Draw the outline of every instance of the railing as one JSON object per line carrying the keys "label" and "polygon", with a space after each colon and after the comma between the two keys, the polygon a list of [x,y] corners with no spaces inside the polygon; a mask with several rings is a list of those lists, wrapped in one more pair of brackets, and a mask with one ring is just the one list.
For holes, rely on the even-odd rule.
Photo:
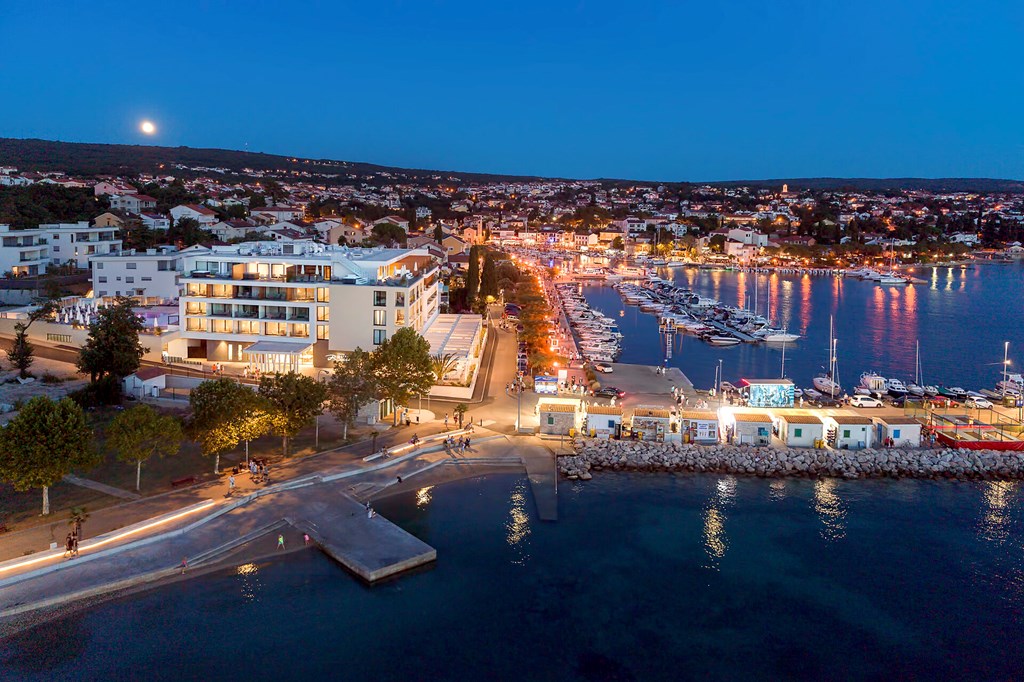
{"label": "railing", "polygon": [[46,340],[61,343],[72,343],[72,335],[61,334],[47,333],[46,336]]}

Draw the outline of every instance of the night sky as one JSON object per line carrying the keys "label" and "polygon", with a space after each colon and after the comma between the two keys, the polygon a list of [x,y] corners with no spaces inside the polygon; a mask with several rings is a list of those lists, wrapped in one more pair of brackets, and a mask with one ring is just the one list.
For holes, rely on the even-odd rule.
{"label": "night sky", "polygon": [[[415,167],[576,177],[701,180],[843,176],[969,176],[1024,178],[1024,2],[979,0],[734,0],[730,2],[558,2],[464,2],[375,0],[359,2],[174,2],[157,3],[5,2],[0,13],[0,136],[228,148]],[[138,125],[147,118],[157,125],[156,135],[144,136]]]}

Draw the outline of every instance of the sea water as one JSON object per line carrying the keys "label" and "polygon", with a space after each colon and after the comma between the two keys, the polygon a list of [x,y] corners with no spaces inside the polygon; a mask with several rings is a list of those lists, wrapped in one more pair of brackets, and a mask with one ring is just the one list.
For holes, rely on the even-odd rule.
{"label": "sea water", "polygon": [[1020,484],[911,481],[768,480],[727,476],[601,473],[588,483],[561,483],[559,522],[538,522],[527,480],[515,475],[494,475],[397,495],[377,503],[377,510],[438,549],[436,566],[368,588],[315,550],[235,567],[91,607],[0,643],[0,680],[281,680],[285,679],[458,680],[1021,679],[1024,659],[1019,650],[1024,602],[1024,531]]}

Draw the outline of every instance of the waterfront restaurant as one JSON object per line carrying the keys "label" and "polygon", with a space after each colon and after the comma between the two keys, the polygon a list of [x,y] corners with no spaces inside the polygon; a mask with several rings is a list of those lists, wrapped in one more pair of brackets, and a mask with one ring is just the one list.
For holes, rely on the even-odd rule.
{"label": "waterfront restaurant", "polygon": [[586,431],[589,436],[601,439],[607,439],[620,436],[623,416],[622,406],[591,404],[586,407]]}

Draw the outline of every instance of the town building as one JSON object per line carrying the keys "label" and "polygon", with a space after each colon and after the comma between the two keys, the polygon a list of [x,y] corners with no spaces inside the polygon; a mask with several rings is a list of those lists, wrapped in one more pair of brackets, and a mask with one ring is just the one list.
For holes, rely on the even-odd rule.
{"label": "town building", "polygon": [[607,439],[620,436],[623,417],[623,410],[621,406],[616,406],[596,404],[586,406],[586,431],[590,437],[595,437],[599,439]]}
{"label": "town building", "polygon": [[100,298],[123,296],[137,298],[145,305],[176,302],[179,296],[179,277],[182,259],[180,252],[173,246],[163,246],[142,251],[130,250],[123,252],[92,256],[91,267],[93,297]]}
{"label": "town building", "polygon": [[184,218],[188,218],[196,221],[202,226],[209,226],[214,224],[218,221],[216,213],[208,207],[197,204],[187,204],[174,207],[170,209],[170,215],[176,224]]}
{"label": "town building", "polygon": [[0,273],[4,276],[25,277],[45,274],[47,266],[50,262],[49,247],[45,232],[39,229],[17,230],[12,230],[9,225],[0,224]]}
{"label": "town building", "polygon": [[720,423],[726,442],[740,444],[763,446],[771,444],[772,435],[772,421],[770,416],[762,412],[734,412],[728,411],[721,414]]}
{"label": "town building", "polygon": [[779,438],[786,445],[790,447],[822,447],[824,443],[824,425],[819,417],[810,414],[792,413],[782,413],[777,415],[777,424],[779,431]]}
{"label": "town building", "polygon": [[63,224],[45,224],[39,226],[49,243],[49,255],[52,263],[57,264],[69,263],[80,269],[89,269],[89,258],[95,255],[103,255],[121,252],[122,241],[116,228],[96,226],[90,226],[86,220],[77,223]]}
{"label": "town building", "polygon": [[155,198],[142,194],[125,194],[121,195],[110,195],[109,200],[111,209],[116,209],[125,211],[131,213],[138,213],[155,210],[157,202]]}
{"label": "town building", "polygon": [[649,440],[664,441],[669,433],[678,432],[678,428],[673,432],[671,413],[668,409],[649,407],[637,407],[634,411],[630,422],[631,433],[643,440]]}
{"label": "town building", "polygon": [[547,435],[554,435],[569,436],[574,434],[579,430],[582,420],[578,403],[566,403],[542,402],[538,404],[539,424],[539,433]]}
{"label": "town building", "polygon": [[405,326],[423,334],[439,313],[439,265],[423,249],[352,249],[309,241],[286,242],[249,242],[225,246],[194,246],[182,251],[180,314],[183,334],[178,347],[169,352],[175,356],[213,361],[252,363],[264,371],[285,371],[309,366],[327,368],[357,346],[370,351]]}
{"label": "town building", "polygon": [[719,417],[713,410],[683,410],[679,416],[681,429],[683,436],[683,441],[688,443],[709,444],[715,444],[719,442]]}
{"label": "town building", "polygon": [[822,418],[826,428],[826,440],[829,445],[837,449],[864,449],[872,446],[873,434],[872,420],[867,417],[849,414],[826,415]]}

